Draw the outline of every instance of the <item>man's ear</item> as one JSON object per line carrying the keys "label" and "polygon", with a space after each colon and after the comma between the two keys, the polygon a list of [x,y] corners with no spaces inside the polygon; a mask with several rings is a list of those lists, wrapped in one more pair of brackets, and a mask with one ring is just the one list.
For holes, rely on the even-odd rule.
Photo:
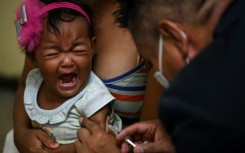
{"label": "man's ear", "polygon": [[189,58],[188,57],[188,37],[184,29],[179,23],[167,20],[161,20],[159,23],[159,31],[161,35],[162,33],[163,39],[163,40],[169,42],[167,43],[172,43],[179,51],[183,57],[183,59]]}

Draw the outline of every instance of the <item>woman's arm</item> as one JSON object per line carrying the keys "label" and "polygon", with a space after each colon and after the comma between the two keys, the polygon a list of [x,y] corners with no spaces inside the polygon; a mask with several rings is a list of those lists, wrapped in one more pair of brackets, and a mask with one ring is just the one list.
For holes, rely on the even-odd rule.
{"label": "woman's arm", "polygon": [[[14,141],[16,146],[20,152],[25,152],[29,153],[34,152],[46,153],[47,152],[43,150],[43,145],[45,145],[51,148],[55,148],[59,145],[53,141],[48,134],[41,130],[37,129],[32,129],[31,123],[29,118],[25,111],[23,98],[25,87],[25,81],[28,74],[30,70],[34,68],[34,66],[30,60],[26,56],[25,61],[24,67],[23,69],[21,78],[20,78],[18,87],[15,99],[13,112],[14,128]],[[25,139],[25,141],[22,140]]]}
{"label": "woman's arm", "polygon": [[159,84],[153,76],[155,75],[153,75],[155,71],[153,67],[151,68],[150,69],[148,75],[146,88],[145,93],[143,106],[142,107],[140,120],[143,121],[154,119],[158,118],[158,110],[157,110],[160,98],[160,97],[163,93],[164,92],[164,88]]}

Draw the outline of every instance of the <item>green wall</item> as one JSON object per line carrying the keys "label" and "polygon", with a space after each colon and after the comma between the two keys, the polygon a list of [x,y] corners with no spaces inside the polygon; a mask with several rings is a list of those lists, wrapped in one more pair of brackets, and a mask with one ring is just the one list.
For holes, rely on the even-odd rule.
{"label": "green wall", "polygon": [[2,75],[6,77],[18,77],[22,74],[21,73],[24,63],[24,55],[20,50],[17,43],[16,32],[14,24],[15,16],[15,11],[21,0],[0,0],[0,75]]}

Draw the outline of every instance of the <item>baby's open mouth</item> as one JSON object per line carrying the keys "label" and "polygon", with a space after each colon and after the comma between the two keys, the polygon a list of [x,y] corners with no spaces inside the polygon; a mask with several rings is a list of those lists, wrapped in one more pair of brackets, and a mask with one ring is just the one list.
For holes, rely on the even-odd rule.
{"label": "baby's open mouth", "polygon": [[77,77],[78,76],[74,73],[69,73],[67,74],[63,74],[59,76],[59,81],[62,85],[67,86],[73,85]]}

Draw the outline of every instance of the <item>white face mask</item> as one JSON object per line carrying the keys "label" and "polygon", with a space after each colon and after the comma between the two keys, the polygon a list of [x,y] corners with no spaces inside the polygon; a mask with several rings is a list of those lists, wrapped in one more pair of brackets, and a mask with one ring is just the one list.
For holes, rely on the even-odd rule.
{"label": "white face mask", "polygon": [[154,76],[159,83],[166,89],[169,87],[169,83],[165,76],[163,74],[162,66],[162,62],[163,46],[163,40],[162,35],[160,35],[159,42],[159,49],[158,53],[159,53],[158,57],[159,63],[159,71],[156,71],[154,74]]}
{"label": "white face mask", "polygon": [[[166,89],[169,87],[169,82],[163,74],[162,63],[163,46],[163,38],[161,34],[159,37],[159,49],[158,53],[159,53],[158,57],[159,63],[159,71],[156,71],[154,74],[154,76],[159,83]],[[190,60],[187,56],[186,60],[186,64],[189,64]]]}

